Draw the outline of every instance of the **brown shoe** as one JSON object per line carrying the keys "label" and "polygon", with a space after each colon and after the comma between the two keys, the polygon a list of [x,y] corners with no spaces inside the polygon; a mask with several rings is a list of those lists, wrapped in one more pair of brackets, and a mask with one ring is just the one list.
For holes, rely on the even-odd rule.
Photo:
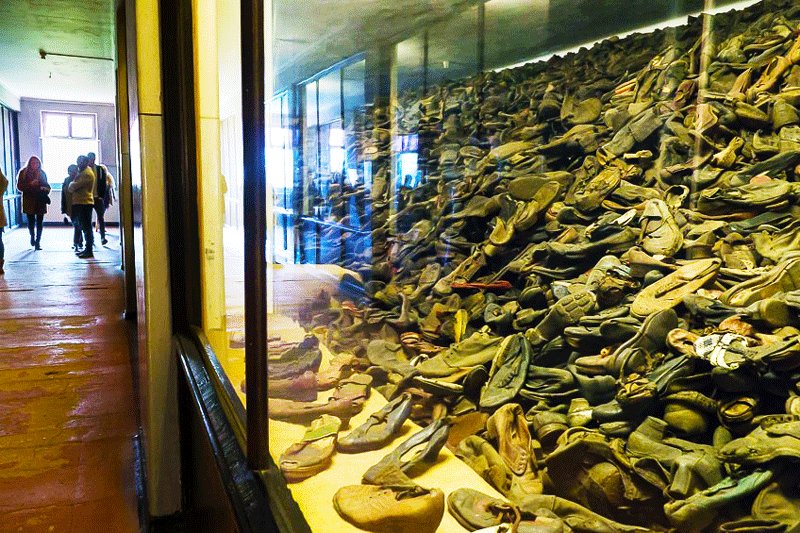
{"label": "brown shoe", "polygon": [[674,307],[681,303],[683,296],[694,293],[700,288],[707,283],[716,275],[721,263],[720,259],[702,259],[688,262],[667,276],[644,288],[636,297],[631,306],[631,315],[638,318],[644,318],[656,312]]}
{"label": "brown shoe", "polygon": [[381,448],[390,442],[398,432],[411,413],[412,401],[412,395],[408,393],[403,393],[378,411],[370,415],[366,422],[340,439],[337,444],[337,451],[344,453],[358,453]]}
{"label": "brown shoe", "polygon": [[449,423],[443,419],[439,419],[412,435],[365,472],[362,478],[362,483],[383,486],[411,486],[415,484],[409,478],[426,469],[435,462],[441,449],[447,441],[449,430]]}
{"label": "brown shoe", "polygon": [[334,507],[341,517],[362,530],[378,533],[435,533],[442,519],[444,511],[444,493],[438,489],[425,489],[419,486],[407,487],[398,487],[367,485],[344,486],[335,493],[333,500]]}
{"label": "brown shoe", "polygon": [[268,414],[270,418],[282,420],[298,421],[309,420],[327,414],[340,418],[343,422],[343,426],[347,425],[348,421],[362,410],[369,393],[372,377],[364,374],[356,374],[340,382],[330,399],[325,403],[301,402],[282,399],[270,399],[268,405]]}
{"label": "brown shoe", "polygon": [[722,302],[728,305],[736,307],[746,307],[760,300],[771,297],[780,292],[787,292],[800,288],[800,254],[788,254],[787,258],[764,273],[735,285],[724,292],[721,298]]}
{"label": "brown shoe", "polygon": [[[327,390],[336,386],[340,381],[353,373],[353,369],[358,365],[360,359],[351,353],[344,352],[335,355],[325,369],[320,370],[317,374],[316,379],[316,384],[317,390]],[[270,382],[270,387],[272,387],[273,382]]]}
{"label": "brown shoe", "polygon": [[506,404],[501,407],[493,414],[489,418],[486,423],[487,436],[492,440],[497,442],[498,451],[509,469],[516,475],[521,475],[531,468],[531,436],[523,410],[519,404]]}
{"label": "brown shoe", "polygon": [[[310,402],[317,399],[317,379],[315,374],[311,371],[307,371],[300,375],[284,379],[271,379],[268,383],[268,396],[271,398],[279,398],[306,402]],[[241,391],[246,393],[246,381],[243,379],[240,386]]]}

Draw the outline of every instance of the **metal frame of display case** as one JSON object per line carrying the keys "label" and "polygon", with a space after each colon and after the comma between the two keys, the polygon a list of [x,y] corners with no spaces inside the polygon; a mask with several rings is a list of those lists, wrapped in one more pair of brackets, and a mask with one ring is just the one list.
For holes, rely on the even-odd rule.
{"label": "metal frame of display case", "polygon": [[[264,0],[253,0],[241,3],[242,104],[243,130],[243,158],[244,240],[245,322],[245,346],[246,386],[251,397],[258,399],[267,398],[267,285],[266,244],[267,229],[266,204],[266,170],[265,166],[266,130]],[[247,458],[250,468],[256,470],[267,470],[269,463],[267,401],[249,402],[246,413],[247,427]]]}

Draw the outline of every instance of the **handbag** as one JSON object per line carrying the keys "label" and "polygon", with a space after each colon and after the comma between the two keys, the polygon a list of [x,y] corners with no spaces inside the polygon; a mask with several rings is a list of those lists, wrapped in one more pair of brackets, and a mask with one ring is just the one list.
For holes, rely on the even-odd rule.
{"label": "handbag", "polygon": [[38,194],[38,198],[39,202],[46,204],[50,204],[51,202],[49,195],[49,192],[44,191],[40,191]]}

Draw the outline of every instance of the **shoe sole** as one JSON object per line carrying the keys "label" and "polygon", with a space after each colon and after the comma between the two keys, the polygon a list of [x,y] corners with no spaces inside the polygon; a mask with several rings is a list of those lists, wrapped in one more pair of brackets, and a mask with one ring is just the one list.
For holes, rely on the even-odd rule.
{"label": "shoe sole", "polygon": [[719,258],[697,260],[683,266],[672,273],[650,285],[637,295],[632,304],[630,309],[633,316],[641,319],[661,310],[674,307],[681,303],[685,295],[694,293],[713,278],[718,271],[721,264]]}

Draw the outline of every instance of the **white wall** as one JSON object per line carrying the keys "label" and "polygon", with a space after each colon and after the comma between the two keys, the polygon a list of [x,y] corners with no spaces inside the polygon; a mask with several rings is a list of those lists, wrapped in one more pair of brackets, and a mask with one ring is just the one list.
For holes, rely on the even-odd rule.
{"label": "white wall", "polygon": [[4,85],[0,82],[0,103],[13,110],[18,111],[20,110],[20,100],[19,96],[15,94],[11,91]]}
{"label": "white wall", "polygon": [[[48,211],[44,219],[45,223],[56,223],[63,222],[64,215],[61,212],[60,206],[61,204],[61,191],[53,190],[50,195],[51,203],[48,207]],[[104,216],[105,223],[111,223],[118,224],[120,220],[119,215],[119,210],[118,199],[114,204],[107,209]],[[96,220],[96,215],[93,215],[93,220]]]}
{"label": "white wall", "polygon": [[[129,56],[128,69],[134,68],[130,58],[135,55],[135,86],[130,86],[130,148],[136,276],[137,322],[141,417],[147,465],[146,481],[150,516],[173,515],[181,510],[180,461],[177,390],[178,376],[178,363],[173,357],[168,238],[164,171],[159,18],[159,0],[126,0],[126,12],[129,20]],[[135,35],[135,52],[131,44]]]}

